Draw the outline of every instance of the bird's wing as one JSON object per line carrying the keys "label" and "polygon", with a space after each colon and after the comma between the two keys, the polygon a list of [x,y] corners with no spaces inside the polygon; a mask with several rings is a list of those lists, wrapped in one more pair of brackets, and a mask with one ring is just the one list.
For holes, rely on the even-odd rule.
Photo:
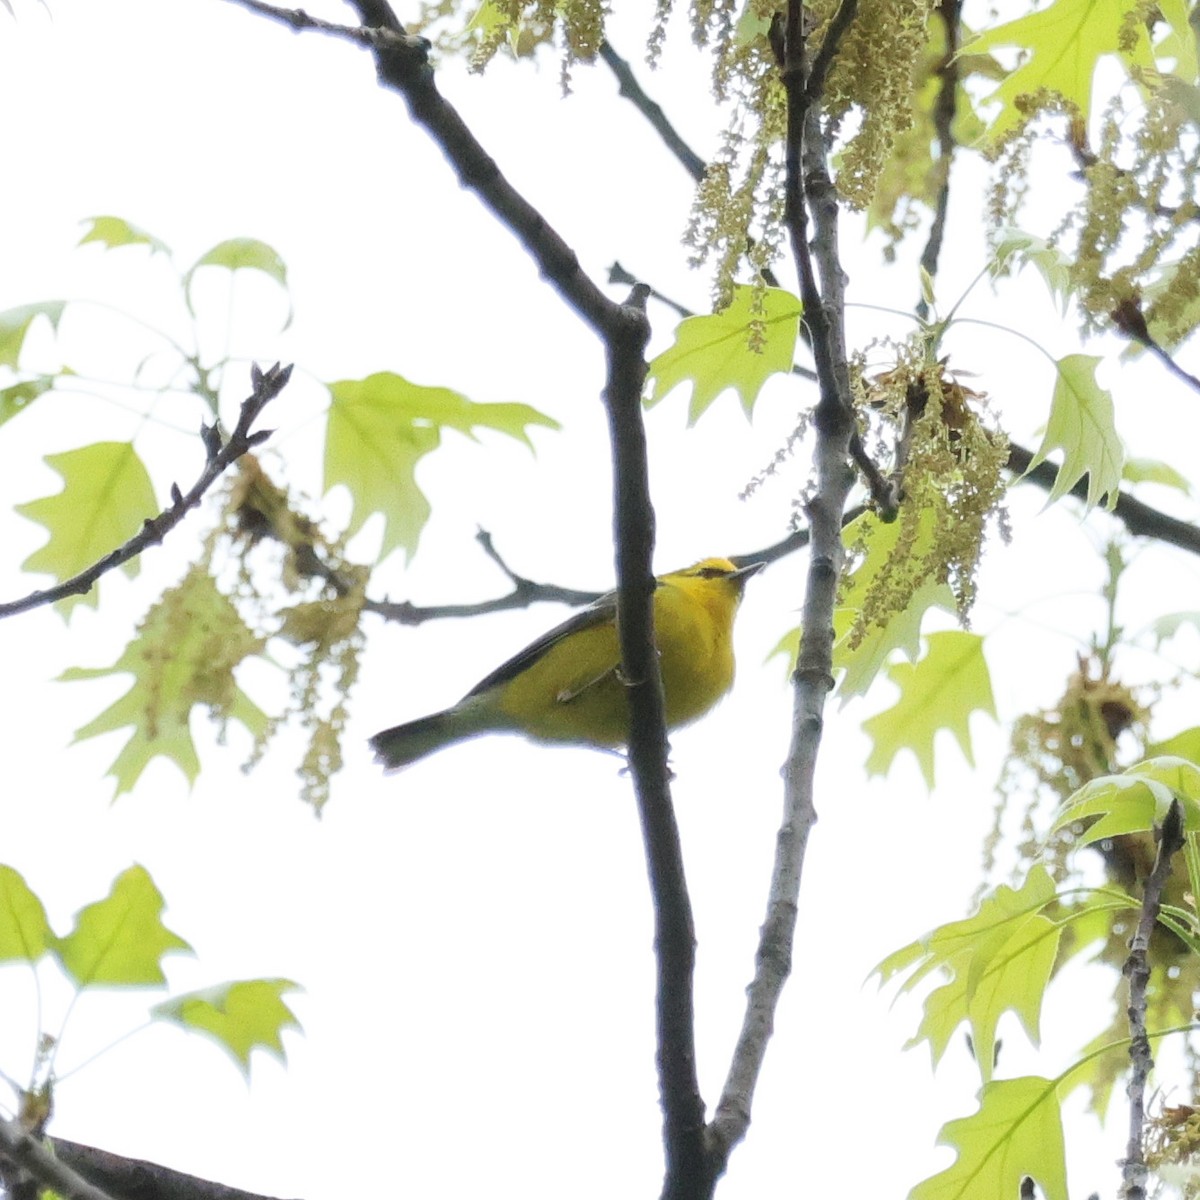
{"label": "bird's wing", "polygon": [[[531,666],[562,640],[577,632],[614,620],[616,611],[615,592],[603,595],[590,606],[580,611],[558,626],[550,630],[497,668],[472,688],[464,699],[476,696],[512,680]],[[573,690],[564,700],[570,700],[596,681],[592,680]]]}

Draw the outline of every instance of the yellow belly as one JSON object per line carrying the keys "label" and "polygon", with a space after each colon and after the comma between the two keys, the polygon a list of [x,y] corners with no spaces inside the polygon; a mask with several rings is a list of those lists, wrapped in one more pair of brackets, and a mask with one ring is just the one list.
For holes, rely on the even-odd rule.
{"label": "yellow belly", "polygon": [[[572,633],[498,691],[496,707],[527,735],[540,740],[578,742],[607,747],[624,745],[628,737],[628,708],[626,689],[619,672],[620,653],[616,628],[611,622]],[[733,652],[727,632],[722,633],[709,611],[666,585],[655,592],[655,629],[662,673],[668,729],[682,726],[702,716],[727,692],[733,681]]]}

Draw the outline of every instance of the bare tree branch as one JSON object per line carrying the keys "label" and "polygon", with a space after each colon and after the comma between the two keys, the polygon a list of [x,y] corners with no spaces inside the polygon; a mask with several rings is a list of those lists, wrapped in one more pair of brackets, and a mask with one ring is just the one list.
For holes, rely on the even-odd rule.
{"label": "bare tree branch", "polygon": [[53,1138],[51,1142],[57,1162],[74,1171],[94,1185],[124,1200],[273,1200],[268,1197],[200,1178],[148,1161],[129,1158],[63,1139]]}
{"label": "bare tree branch", "polygon": [[452,106],[438,93],[425,39],[407,36],[384,0],[353,0],[361,17],[378,25],[354,31],[255,0],[236,2],[297,29],[316,29],[372,47],[381,83],[403,95],[413,120],[431,135],[460,178],[519,240],[560,295],[604,342],[609,368],[604,394],[614,465],[614,527],[616,546],[618,627],[630,706],[629,760],[640,814],[655,911],[658,976],[658,1063],[667,1165],[664,1195],[683,1197],[682,1187],[703,1160],[704,1108],[696,1078],[692,1010],[693,931],[678,834],[670,799],[662,684],[653,636],[652,600],[656,584],[651,569],[654,534],[641,403],[646,367],[644,351],[650,332],[644,308],[648,289],[638,284],[626,305],[612,302],[583,271],[573,251],[540,214],[506,179]]}
{"label": "bare tree branch", "polygon": [[1149,945],[1158,918],[1163,889],[1172,872],[1172,857],[1185,845],[1182,810],[1178,799],[1173,799],[1160,829],[1156,830],[1158,848],[1154,864],[1146,881],[1139,920],[1123,970],[1129,981],[1130,1075],[1126,1090],[1130,1102],[1129,1131],[1126,1156],[1122,1164],[1121,1200],[1145,1200],[1148,1173],[1143,1148],[1145,1116],[1145,1090],[1153,1063],[1152,1052],[1146,1026],[1147,988],[1150,976]]}
{"label": "bare tree branch", "polygon": [[[722,1093],[708,1131],[709,1152],[722,1170],[733,1147],[745,1136],[751,1119],[752,1103],[783,986],[791,970],[801,877],[808,838],[815,822],[814,777],[823,724],[824,703],[832,687],[833,614],[843,554],[841,535],[843,515],[854,476],[848,462],[853,422],[843,327],[844,297],[837,238],[837,202],[829,176],[816,103],[820,87],[809,88],[801,0],[789,0],[784,34],[781,72],[788,98],[785,218],[801,276],[806,320],[809,324],[821,391],[815,413],[817,489],[808,510],[811,544],[803,608],[801,648],[793,677],[794,705],[791,743],[784,769],[784,817],[778,832],[765,921],[760,932],[754,976],[748,988],[746,1010]],[[835,23],[844,30],[852,19],[854,0],[844,0]],[[809,256],[807,217],[812,213],[814,257]]]}
{"label": "bare tree branch", "polygon": [[0,1186],[15,1194],[20,1186],[21,1172],[32,1178],[43,1187],[51,1189],[67,1200],[114,1200],[109,1194],[94,1185],[48,1151],[39,1139],[29,1133],[18,1120],[0,1118],[0,1159],[17,1169],[18,1175],[15,1185],[7,1169],[0,1173]]}
{"label": "bare tree branch", "polygon": [[270,436],[271,430],[252,431],[253,424],[267,403],[278,395],[290,378],[292,368],[276,364],[264,373],[252,367],[253,393],[242,403],[237,425],[227,440],[223,441],[218,425],[204,426],[201,432],[207,455],[205,466],[198,480],[185,495],[176,486],[172,487],[173,504],[155,518],[145,521],[140,531],[126,543],[80,573],[52,588],[36,591],[20,599],[0,604],[0,620],[75,595],[85,595],[104,574],[136,558],[151,546],[156,545],[198,504],[206,492],[233,463]]}
{"label": "bare tree branch", "polygon": [[[950,175],[953,157],[957,146],[952,130],[957,108],[957,95],[960,73],[957,55],[960,35],[961,0],[941,0],[936,11],[942,22],[946,40],[945,56],[938,70],[940,84],[933,110],[933,121],[939,148],[938,170],[940,178],[933,219],[920,263],[931,279],[936,276],[947,222],[950,191]],[[928,314],[928,304],[923,294],[918,300],[917,314],[924,319]]]}
{"label": "bare tree branch", "polygon": [[1178,364],[1168,351],[1158,343],[1151,333],[1139,304],[1132,300],[1127,300],[1118,306],[1110,315],[1115,326],[1126,336],[1139,344],[1157,358],[1170,373],[1192,390],[1200,392],[1200,380]]}
{"label": "bare tree branch", "polygon": [[[1164,513],[1142,502],[1126,491],[1120,490],[1110,515],[1121,521],[1132,534],[1153,538],[1195,554],[1200,554],[1200,528]],[[1008,468],[1020,476],[1017,482],[1031,483],[1046,491],[1053,489],[1058,473],[1058,465],[1045,460],[1030,472],[1029,468],[1034,456],[1032,451],[1011,442]],[[1070,491],[1070,495],[1086,501],[1088,488],[1086,479],[1081,479]]]}

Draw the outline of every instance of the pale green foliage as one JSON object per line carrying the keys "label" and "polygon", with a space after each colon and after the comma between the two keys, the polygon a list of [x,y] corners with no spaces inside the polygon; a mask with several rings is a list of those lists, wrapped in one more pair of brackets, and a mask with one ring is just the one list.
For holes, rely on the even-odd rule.
{"label": "pale green foliage", "polygon": [[1093,356],[1072,354],[1056,362],[1057,378],[1045,435],[1030,465],[1030,470],[1046,459],[1053,450],[1063,450],[1063,460],[1046,503],[1051,503],[1068,493],[1085,474],[1088,478],[1087,503],[1089,508],[1103,501],[1110,510],[1118,498],[1125,452],[1115,429],[1112,396],[1095,380],[1095,371],[1101,360]]}
{"label": "pale green foliage", "polygon": [[6,865],[0,865],[0,962],[23,960],[31,963],[37,961],[46,950],[53,935],[43,905],[16,870]]}
{"label": "pale green foliage", "polygon": [[86,219],[84,223],[88,227],[78,244],[82,246],[91,243],[96,243],[107,249],[129,246],[145,245],[153,253],[160,253],[170,257],[171,251],[165,242],[121,217],[112,215],[103,215]]}
{"label": "pale green foliage", "polygon": [[[99,442],[71,451],[47,456],[45,462],[63,478],[63,489],[50,496],[16,506],[18,512],[46,527],[50,540],[21,564],[26,571],[49,573],[59,582],[75,576],[135,535],[144,522],[157,514],[157,504],[149,475],[131,443],[125,442]],[[86,594],[69,596],[57,603],[65,616],[79,603],[93,607],[99,602],[95,588]],[[134,578],[141,567],[135,558],[122,566],[127,575]]]}
{"label": "pale green foliage", "polygon": [[843,701],[866,693],[893,650],[900,649],[914,663],[920,651],[920,629],[925,614],[932,606],[954,612],[954,595],[946,583],[924,573],[914,578],[909,575],[905,564],[915,564],[920,572],[926,556],[932,554],[932,522],[928,514],[920,522],[916,537],[902,549],[902,537],[907,538],[907,528],[900,521],[885,523],[869,512],[848,526],[843,537],[852,553],[852,567],[844,574],[840,593],[833,666],[842,672],[838,692]]}
{"label": "pale green foliage", "polygon": [[77,914],[73,930],[55,942],[54,954],[77,987],[162,985],[165,981],[161,962],[165,954],[191,950],[190,945],[162,924],[163,897],[144,868],[135,865],[117,877],[108,896],[85,907]]}
{"label": "pale green foliage", "polygon": [[451,428],[471,438],[477,428],[487,428],[532,446],[527,430],[533,424],[557,430],[559,424],[527,405],[512,403],[479,404],[448,388],[417,385],[392,372],[379,372],[361,380],[344,380],[330,384],[331,403],[326,437],[324,490],[340,485],[347,487],[353,500],[353,512],[345,536],[351,538],[374,512],[384,515],[384,529],[380,558],[401,547],[411,558],[431,509],[415,480],[415,468],[420,459],[440,445],[442,428]]}
{"label": "pale green foliage", "polygon": [[200,991],[174,997],[155,1006],[151,1014],[161,1020],[176,1023],[184,1029],[203,1033],[217,1041],[232,1056],[244,1075],[249,1075],[251,1054],[254,1049],[263,1049],[282,1062],[286,1057],[282,1039],[283,1030],[301,1028],[293,1012],[282,999],[285,994],[299,990],[294,982],[284,979],[256,979],[226,983]]}
{"label": "pale green foliage", "polygon": [[974,916],[944,925],[888,957],[876,969],[883,984],[902,975],[901,991],[909,991],[936,970],[949,978],[927,995],[921,1027],[907,1045],[928,1041],[934,1066],[938,1065],[954,1033],[963,1022],[969,1023],[975,1060],[985,1084],[993,1077],[996,1026],[1004,1011],[1016,1012],[1032,1042],[1037,1043],[1043,995],[1055,962],[1060,929],[1043,914],[1056,898],[1053,881],[1047,871],[1036,866],[1018,891],[1002,885],[984,899]]}
{"label": "pale green foliage", "polygon": [[[183,291],[190,311],[194,312],[192,291],[195,277],[198,271],[207,267],[221,268],[231,273],[241,270],[252,270],[262,273],[275,282],[288,294],[286,265],[280,255],[271,247],[260,240],[242,237],[225,241],[213,247],[199,258],[183,277]],[[288,316],[284,324],[285,329],[291,320],[290,304]]]}
{"label": "pale green foliage", "polygon": [[888,678],[900,688],[901,695],[893,706],[863,723],[863,728],[874,744],[866,763],[867,774],[886,774],[900,749],[910,749],[917,758],[927,787],[932,790],[935,781],[934,744],[938,730],[952,732],[969,764],[974,765],[969,723],[971,713],[979,710],[996,719],[989,669],[983,655],[983,637],[962,631],[946,631],[928,635],[926,655],[917,664],[902,662],[887,669]]}
{"label": "pale green foliage", "polygon": [[[1015,1011],[1035,1045],[1044,992],[1057,970],[1099,942],[1101,957],[1124,963],[1131,924],[1140,914],[1140,901],[1122,889],[1057,886],[1045,864],[1034,864],[1018,890],[1001,885],[985,896],[976,915],[941,927],[890,956],[877,969],[884,983],[899,978],[908,991],[936,972],[945,980],[926,995],[922,1021],[913,1042],[928,1041],[936,1065],[958,1026],[969,1022],[975,1056],[985,1084],[980,1112],[947,1125],[942,1136],[960,1149],[955,1165],[917,1187],[912,1196],[979,1200],[1013,1192],[1022,1174],[1032,1176],[1049,1196],[1062,1184],[1062,1145],[1057,1095],[1066,1087],[1090,1086],[1096,1108],[1102,1110],[1118,1074],[1129,1065],[1120,1017],[1088,1043],[1080,1058],[1053,1080],[992,1081],[996,1024],[1004,1011]],[[1196,985],[1195,956],[1200,949],[1200,926],[1193,897],[1200,893],[1200,766],[1177,758],[1161,757],[1140,762],[1123,773],[1095,777],[1070,796],[1057,817],[1053,831],[1069,834],[1073,845],[1103,844],[1107,856],[1118,845],[1142,838],[1150,859],[1155,854],[1151,835],[1173,801],[1181,805],[1186,836],[1184,863],[1167,882],[1158,932],[1150,944],[1158,966],[1148,988],[1147,1018],[1152,1038],[1192,1028],[1191,989]]]}
{"label": "pale green foliage", "polygon": [[989,127],[988,138],[995,144],[1021,127],[1036,111],[1039,97],[1057,96],[1086,120],[1091,111],[1093,80],[1099,60],[1107,55],[1118,55],[1127,68],[1148,69],[1154,64],[1149,41],[1142,20],[1149,8],[1130,7],[1126,0],[1056,0],[1048,7],[984,31],[964,49],[964,56],[993,51],[999,47],[1019,47],[1028,53],[985,100],[1002,106]]}
{"label": "pale green foliage", "polygon": [[1192,484],[1183,474],[1168,464],[1160,460],[1141,457],[1125,458],[1122,470],[1122,480],[1134,484],[1147,482],[1161,485],[1190,496],[1192,492]]}
{"label": "pale green foliage", "polygon": [[[29,332],[38,317],[45,316],[53,328],[57,330],[66,306],[64,301],[51,301],[25,305],[0,312],[0,366],[16,369]],[[4,414],[4,420],[12,413]]]}
{"label": "pale green foliage", "polygon": [[978,1113],[945,1124],[938,1141],[957,1149],[958,1157],[951,1167],[918,1185],[909,1194],[909,1200],[1010,1200],[1021,1193],[1023,1179],[1032,1178],[1048,1200],[1067,1200],[1065,1149],[1057,1081],[1030,1076],[990,1082],[982,1088]]}
{"label": "pale green foliage", "polygon": [[135,680],[126,693],[76,733],[76,741],[131,727],[131,734],[108,771],[117,781],[117,794],[131,790],[150,761],[157,756],[169,757],[192,782],[200,768],[190,728],[192,708],[203,705],[218,721],[239,720],[256,738],[266,735],[267,717],[237,685],[233,671],[245,658],[260,651],[264,641],[247,627],[235,608],[203,566],[195,566],[178,586],[168,589],[140,623],[137,634],[110,668],[71,668],[62,675],[63,680],[84,680],[127,674]]}
{"label": "pale green foliage", "polygon": [[[989,133],[993,151],[1004,155],[992,212],[999,225],[1011,224],[1028,188],[1028,151],[1034,136],[1034,117],[1064,115],[1067,127],[1065,139],[1085,185],[1080,199],[1069,207],[1046,244],[1052,248],[1074,244],[1065,259],[1071,293],[1078,297],[1086,327],[1105,327],[1112,321],[1136,335],[1142,321],[1160,345],[1175,346],[1200,323],[1200,249],[1195,236],[1200,178],[1200,119],[1196,39],[1185,2],[1129,7],[1120,0],[1057,0],[1048,8],[992,29],[968,47],[965,54],[1006,46],[1019,47],[1025,56],[993,95],[1003,103]],[[1115,96],[1100,120],[1094,120],[1092,90],[1097,64],[1105,55],[1114,57],[1138,88]],[[1090,131],[1099,125],[1098,145],[1091,145]]]}
{"label": "pale green foliage", "polygon": [[[48,922],[42,902],[16,870],[0,864],[0,961],[21,961],[35,969],[48,954],[72,982],[78,998],[93,989],[162,987],[165,983],[163,964],[166,955],[192,952],[188,943],[163,923],[164,900],[147,869],[136,864],[115,878],[107,896],[80,909],[69,932],[58,937]],[[299,986],[283,979],[257,979],[230,983],[173,998],[150,1008],[150,1018],[208,1034],[230,1053],[244,1074],[248,1072],[251,1051],[260,1047],[283,1061],[282,1031],[300,1025],[281,997]],[[39,1047],[33,1079],[19,1097],[22,1114],[36,1103],[48,1117],[55,1083],[55,1055],[63,1032],[36,1031]],[[6,1080],[14,1079],[6,1064],[0,1064]],[[67,1010],[68,1017],[78,1006],[75,1002]]]}
{"label": "pale green foliage", "polygon": [[713,315],[685,318],[675,330],[675,344],[649,362],[646,385],[646,405],[655,405],[681,384],[691,383],[688,423],[693,424],[726,389],[735,390],[748,417],[764,384],[771,375],[791,371],[802,308],[799,299],[782,289],[735,287],[730,305]]}

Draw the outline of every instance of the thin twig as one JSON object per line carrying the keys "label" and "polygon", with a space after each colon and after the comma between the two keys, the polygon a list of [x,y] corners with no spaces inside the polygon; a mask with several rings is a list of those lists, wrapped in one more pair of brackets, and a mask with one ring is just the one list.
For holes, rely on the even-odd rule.
{"label": "thin twig", "polygon": [[[680,135],[659,104],[651,99],[638,82],[627,60],[618,54],[608,41],[603,41],[600,47],[600,57],[617,78],[620,96],[630,101],[643,115],[673,155],[697,184],[703,182],[707,169],[705,162]],[[771,287],[780,287],[778,280],[770,267],[762,267],[758,269],[764,281]],[[747,236],[746,243],[747,254],[758,244],[753,237]]]}
{"label": "thin twig", "polygon": [[655,583],[651,568],[654,534],[641,403],[649,327],[644,308],[649,289],[638,284],[625,305],[613,303],[583,271],[574,253],[531,204],[511,186],[456,111],[438,92],[425,40],[407,35],[384,0],[352,0],[363,19],[380,23],[381,27],[350,31],[254,0],[235,1],[296,28],[319,29],[373,48],[380,82],[403,95],[412,117],[434,140],[462,180],[518,239],[562,297],[604,342],[609,364],[604,396],[614,463],[614,517],[617,575],[617,621],[630,707],[629,761],[641,818],[655,911],[658,972],[658,1061],[667,1167],[664,1195],[683,1197],[703,1159],[704,1108],[696,1076],[692,1011],[693,934],[677,827],[670,801],[662,685],[653,633],[652,605]]}
{"label": "thin twig", "polygon": [[582,268],[574,251],[533,205],[508,181],[453,105],[440,94],[429,57],[430,43],[422,37],[407,34],[384,0],[351,0],[369,26],[350,27],[314,18],[302,10],[282,8],[259,0],[230,1],[298,31],[316,31],[372,50],[380,83],[403,96],[412,118],[434,140],[465,188],[475,193],[504,227],[510,230],[573,311],[601,336],[624,320],[622,306],[610,299]]}
{"label": "thin twig", "polygon": [[[946,41],[946,53],[937,71],[941,80],[933,109],[933,122],[939,149],[938,169],[939,183],[933,219],[920,262],[929,279],[936,277],[947,222],[950,193],[950,176],[953,157],[957,146],[953,133],[960,73],[957,55],[960,31],[961,0],[941,0],[936,11],[943,24]],[[923,293],[917,303],[917,315],[923,319],[928,316],[929,306]]]}
{"label": "thin twig", "polygon": [[1138,303],[1133,300],[1127,300],[1114,309],[1110,316],[1117,329],[1154,355],[1166,368],[1173,375],[1191,389],[1200,392],[1200,380],[1179,365],[1167,350],[1158,343],[1151,333]]}
{"label": "thin twig", "polygon": [[0,620],[71,596],[86,594],[104,574],[136,558],[151,546],[156,545],[198,504],[206,492],[232,464],[271,435],[271,430],[252,431],[253,424],[267,403],[279,394],[290,378],[292,368],[276,364],[264,373],[256,367],[252,368],[253,393],[242,403],[237,425],[227,440],[223,441],[218,426],[202,426],[201,433],[207,456],[205,466],[198,480],[185,495],[172,485],[172,504],[155,518],[146,520],[138,533],[123,545],[83,571],[54,587],[36,591],[20,599],[0,604]]}
{"label": "thin twig", "polygon": [[620,96],[630,101],[642,114],[677,160],[697,183],[703,180],[706,170],[706,163],[686,142],[668,119],[660,105],[649,97],[638,81],[628,61],[618,54],[607,40],[600,43],[599,55],[618,81]]}
{"label": "thin twig", "polygon": [[1150,974],[1148,951],[1160,908],[1163,889],[1171,874],[1173,856],[1185,845],[1182,811],[1178,799],[1173,799],[1160,829],[1156,831],[1158,847],[1154,865],[1146,881],[1139,920],[1122,972],[1129,980],[1128,1015],[1131,1035],[1129,1048],[1131,1070],[1126,1092],[1130,1102],[1129,1131],[1126,1156],[1122,1164],[1121,1200],[1145,1200],[1148,1173],[1143,1150],[1145,1115],[1145,1092],[1149,1075],[1153,1067],[1152,1051],[1146,1025],[1147,990]]}

